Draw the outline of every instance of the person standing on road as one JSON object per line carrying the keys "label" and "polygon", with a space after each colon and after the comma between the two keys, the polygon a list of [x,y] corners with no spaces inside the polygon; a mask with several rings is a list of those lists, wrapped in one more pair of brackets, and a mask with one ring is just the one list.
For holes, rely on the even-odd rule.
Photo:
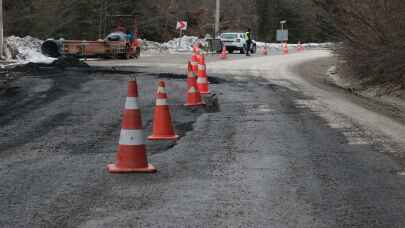
{"label": "person standing on road", "polygon": [[245,35],[246,43],[246,56],[250,56],[251,46],[252,44],[251,29],[249,28]]}
{"label": "person standing on road", "polygon": [[126,35],[127,33],[127,38],[130,43],[132,43],[132,42],[134,39],[134,34],[129,30],[127,30]]}

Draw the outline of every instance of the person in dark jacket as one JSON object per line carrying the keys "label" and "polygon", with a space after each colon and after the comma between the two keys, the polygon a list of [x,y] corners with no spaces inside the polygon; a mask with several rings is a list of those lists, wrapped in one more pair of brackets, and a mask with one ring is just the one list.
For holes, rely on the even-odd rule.
{"label": "person in dark jacket", "polygon": [[246,52],[246,56],[250,56],[250,53],[252,44],[252,40],[251,29],[249,28],[245,35],[246,43],[246,47],[247,45],[246,50],[247,48]]}

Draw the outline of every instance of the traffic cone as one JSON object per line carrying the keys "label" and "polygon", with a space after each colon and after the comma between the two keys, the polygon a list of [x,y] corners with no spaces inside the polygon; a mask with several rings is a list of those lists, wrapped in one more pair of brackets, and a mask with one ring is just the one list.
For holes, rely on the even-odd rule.
{"label": "traffic cone", "polygon": [[205,104],[202,100],[200,92],[197,90],[195,86],[191,86],[188,91],[187,100],[185,106],[191,107],[196,106],[204,106]]}
{"label": "traffic cone", "polygon": [[193,72],[192,65],[189,61],[188,63],[187,78],[188,89],[192,86],[196,87],[197,85],[197,78],[196,73]]}
{"label": "traffic cone", "polygon": [[191,57],[192,72],[194,72],[196,75],[198,71],[198,61],[197,48],[194,48],[195,51],[193,51],[192,58]]}
{"label": "traffic cone", "polygon": [[263,55],[267,56],[268,55],[268,51],[267,47],[263,47],[262,52]]}
{"label": "traffic cone", "polygon": [[302,43],[300,42],[302,41],[299,41],[297,47],[297,51],[300,52],[304,51],[304,48]]}
{"label": "traffic cone", "polygon": [[202,101],[201,95],[199,91],[195,88],[197,88],[197,77],[192,70],[191,64],[189,61],[188,67],[187,78],[188,89],[187,100],[187,104],[186,102],[185,106],[198,106],[205,105]]}
{"label": "traffic cone", "polygon": [[197,82],[197,87],[201,95],[202,94],[207,94],[211,93],[209,91],[208,78],[206,72],[206,68],[205,59],[204,55],[199,55],[198,73],[197,74],[198,77]]}
{"label": "traffic cone", "polygon": [[228,53],[225,46],[224,46],[221,53],[220,58],[225,60],[226,58],[227,60],[227,55]]}
{"label": "traffic cone", "polygon": [[169,107],[167,103],[167,95],[165,91],[165,85],[164,81],[160,81],[159,84],[156,97],[156,105],[154,115],[153,131],[152,135],[147,138],[150,140],[176,140],[179,136],[175,134],[172,124],[172,122]]}
{"label": "traffic cone", "polygon": [[288,55],[289,51],[288,47],[288,43],[286,41],[283,46],[283,49],[284,55]]}
{"label": "traffic cone", "polygon": [[118,150],[116,157],[116,164],[109,164],[107,167],[108,171],[112,173],[127,173],[134,172],[151,173],[157,170],[150,164],[148,164],[146,151],[146,147],[144,143],[144,138],[141,115],[137,102],[138,92],[137,83],[134,79],[128,82],[128,96],[126,99],[125,109],[119,143]]}

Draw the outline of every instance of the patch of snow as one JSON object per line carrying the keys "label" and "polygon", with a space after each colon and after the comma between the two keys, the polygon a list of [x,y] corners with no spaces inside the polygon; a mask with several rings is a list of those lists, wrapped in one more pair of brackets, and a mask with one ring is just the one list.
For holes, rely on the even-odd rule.
{"label": "patch of snow", "polygon": [[185,53],[190,53],[192,50],[192,46],[196,43],[201,43],[206,46],[206,41],[197,37],[193,36],[186,36],[186,35],[180,38],[175,38],[166,42],[162,43],[155,42],[153,41],[143,40],[143,43],[141,47],[142,52],[140,53],[144,56],[155,55],[165,54],[172,53],[170,54]]}
{"label": "patch of snow", "polygon": [[[332,48],[334,47],[334,43],[330,43],[330,42],[328,43],[304,43],[302,44],[305,50],[306,49],[311,49],[328,48]],[[283,47],[281,43],[268,43],[257,41],[256,40],[256,44],[258,48],[261,48],[266,47],[270,50],[281,50]],[[289,43],[288,46],[290,48],[297,48],[298,46],[298,44],[293,44]]]}
{"label": "patch of snow", "polygon": [[161,45],[163,48],[167,48],[170,53],[189,52],[193,51],[192,50],[192,46],[196,43],[199,42],[205,45],[206,43],[204,39],[199,39],[198,37],[192,36],[182,36],[184,37],[174,39],[164,43]]}
{"label": "patch of snow", "polygon": [[31,62],[36,63],[51,63],[56,59],[45,56],[41,52],[41,46],[43,42],[42,40],[29,36],[22,37],[14,36],[9,36],[5,41],[5,55],[8,60],[16,60],[18,64],[23,64]]}
{"label": "patch of snow", "polygon": [[162,44],[157,42],[146,40],[142,40],[141,51],[141,56],[153,56],[160,55],[168,53],[168,49],[163,47],[162,48]]}
{"label": "patch of snow", "polygon": [[[205,39],[201,39],[195,36],[186,36],[186,35],[180,38],[175,38],[169,41],[162,43],[155,42],[153,41],[143,40],[142,49],[142,55],[145,56],[158,55],[172,53],[170,54],[186,53],[190,53],[192,50],[192,46],[197,43],[201,43],[204,46],[208,45]],[[282,50],[282,44],[278,43],[268,43],[256,41],[257,48],[260,49],[266,47],[271,51],[278,51]],[[306,49],[333,48],[334,44],[332,43],[306,43],[302,45]],[[297,48],[299,44],[288,44],[288,47],[292,49]]]}

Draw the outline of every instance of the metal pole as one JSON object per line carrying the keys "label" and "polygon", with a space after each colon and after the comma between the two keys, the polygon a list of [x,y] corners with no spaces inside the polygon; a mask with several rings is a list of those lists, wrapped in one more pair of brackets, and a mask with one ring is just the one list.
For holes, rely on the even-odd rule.
{"label": "metal pole", "polygon": [[221,3],[220,5],[220,0],[216,0],[216,7],[215,22],[215,35],[214,39],[218,34],[220,29],[220,7]]}
{"label": "metal pole", "polygon": [[181,46],[182,36],[182,32],[183,34],[182,29],[180,29],[180,36],[178,44],[178,46],[177,50],[179,50]]}
{"label": "metal pole", "polygon": [[3,59],[4,59],[4,53],[3,55],[4,51],[3,49],[4,47],[4,37],[2,36],[4,36],[3,32],[4,34],[3,27],[3,0],[0,0],[0,58]]}

